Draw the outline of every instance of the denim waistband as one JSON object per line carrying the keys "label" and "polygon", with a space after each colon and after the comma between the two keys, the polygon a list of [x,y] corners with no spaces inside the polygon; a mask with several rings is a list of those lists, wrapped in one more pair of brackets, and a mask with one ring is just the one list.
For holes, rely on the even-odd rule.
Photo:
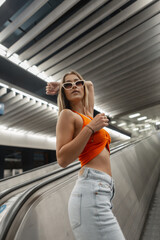
{"label": "denim waistband", "polygon": [[114,185],[114,179],[108,174],[99,170],[93,168],[87,167],[83,166],[85,167],[82,167],[80,171],[79,170],[78,179],[83,178],[87,178],[96,180],[100,180],[105,182],[111,186],[111,189]]}

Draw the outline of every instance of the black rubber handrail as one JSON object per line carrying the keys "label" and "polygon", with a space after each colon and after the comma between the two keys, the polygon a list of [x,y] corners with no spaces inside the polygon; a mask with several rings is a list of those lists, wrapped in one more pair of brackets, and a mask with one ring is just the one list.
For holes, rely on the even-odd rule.
{"label": "black rubber handrail", "polygon": [[[6,196],[12,192],[13,192],[21,188],[36,182],[46,178],[50,176],[59,172],[63,171],[65,169],[58,169],[53,171],[48,174],[41,177],[35,178],[37,179],[30,180],[26,182],[15,186],[6,190],[1,193],[0,194],[0,199],[2,199]],[[142,139],[140,140],[136,140],[128,143],[120,144],[123,146],[117,146],[112,148],[111,151],[111,155],[127,147],[137,143],[138,142],[142,140]],[[80,162],[78,162],[68,166],[67,168],[70,168],[74,166],[75,165],[80,165]],[[0,205],[4,203],[3,202],[0,204]]]}
{"label": "black rubber handrail", "polygon": [[0,179],[0,183],[4,181],[5,181],[18,177],[29,173],[32,172],[36,171],[49,166],[52,165],[54,165],[58,162],[56,161],[54,162],[53,162],[49,164],[44,165],[30,170],[24,172],[13,176],[10,176],[6,178]]}
{"label": "black rubber handrail", "polygon": [[[5,240],[6,237],[11,225],[15,218],[17,214],[27,200],[37,191],[43,187],[49,184],[70,174],[75,172],[79,169],[81,169],[78,167],[73,170],[73,167],[69,172],[65,173],[64,174],[64,170],[60,176],[55,176],[52,178],[43,182],[38,184],[38,185],[32,187],[24,192],[10,208],[8,211],[6,217],[5,215],[5,220],[2,220],[2,222],[0,226],[0,240]],[[67,171],[67,168],[66,169]]]}
{"label": "black rubber handrail", "polygon": [[[28,180],[28,181],[21,184],[19,184],[15,186],[11,187],[13,188],[7,188],[9,189],[5,190],[1,193],[0,194],[0,199],[2,199],[6,196],[12,192],[16,191],[16,190],[31,184],[46,178],[50,176],[59,172],[63,171],[63,169],[57,169],[59,170],[55,170],[49,173],[50,174],[45,174],[44,176],[35,178],[36,179]],[[129,143],[123,144],[123,147],[118,148],[117,146],[112,149],[111,150],[111,154],[115,153],[115,152],[120,150],[128,146],[129,145],[131,144]],[[77,165],[79,164],[80,166],[80,162],[76,162],[78,163],[75,163],[71,165],[68,166],[67,168],[73,167],[72,166],[77,164]],[[1,201],[0,205],[3,204]]]}
{"label": "black rubber handrail", "polygon": [[[40,177],[30,180],[29,180],[26,182],[15,186],[6,190],[5,190],[1,193],[0,194],[0,199],[4,198],[5,196],[14,191],[18,189],[26,186],[41,180],[53,175],[60,172],[64,171],[64,169],[63,168],[59,168],[59,169],[54,170],[48,174],[43,175],[45,176]],[[76,163],[75,163],[71,165],[68,166],[67,169],[72,167],[76,165],[80,165],[80,163],[78,162]]]}
{"label": "black rubber handrail", "polygon": [[[54,162],[53,162],[49,164],[44,165],[30,170],[24,172],[13,176],[10,176],[6,178],[0,179],[0,183],[14,178],[27,174],[31,172],[37,171],[46,167],[47,167],[57,164],[57,161],[56,161]],[[114,148],[118,147],[120,145],[113,147]],[[122,143],[125,144],[127,143]]]}

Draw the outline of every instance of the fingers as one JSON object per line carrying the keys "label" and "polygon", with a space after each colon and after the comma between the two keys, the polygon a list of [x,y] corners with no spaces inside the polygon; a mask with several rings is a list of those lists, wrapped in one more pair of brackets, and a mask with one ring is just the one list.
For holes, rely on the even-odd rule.
{"label": "fingers", "polygon": [[104,114],[106,113],[101,113],[97,114],[97,115],[101,116],[99,117],[108,122],[110,121],[110,118],[107,118],[109,117]]}
{"label": "fingers", "polygon": [[107,119],[109,122],[109,120],[108,116],[104,115],[106,114],[104,113],[99,114],[105,119]]}
{"label": "fingers", "polygon": [[46,88],[47,89],[51,89],[54,88],[50,85],[47,85]]}
{"label": "fingers", "polygon": [[50,93],[49,89],[46,88],[46,94],[49,94]]}
{"label": "fingers", "polygon": [[106,127],[107,126],[109,125],[109,120],[105,114],[103,115],[103,119]]}
{"label": "fingers", "polygon": [[46,94],[49,95],[54,93],[55,92],[51,89],[53,88],[46,87]]}
{"label": "fingers", "polygon": [[49,85],[47,86],[46,87],[46,93],[52,92],[53,91],[53,87]]}
{"label": "fingers", "polygon": [[109,125],[109,120],[105,114],[106,113],[99,113],[101,114],[97,114],[100,116],[96,116],[100,119],[98,120],[97,118],[98,122],[101,122],[102,120],[102,124],[105,128],[106,127]]}

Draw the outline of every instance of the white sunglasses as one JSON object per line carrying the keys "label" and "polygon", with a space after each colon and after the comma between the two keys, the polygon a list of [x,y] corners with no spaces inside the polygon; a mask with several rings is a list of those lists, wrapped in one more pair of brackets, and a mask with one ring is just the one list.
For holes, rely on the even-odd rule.
{"label": "white sunglasses", "polygon": [[75,82],[67,82],[62,84],[62,87],[67,90],[68,90],[72,89],[75,84],[77,87],[81,87],[84,86],[84,80],[79,80]]}

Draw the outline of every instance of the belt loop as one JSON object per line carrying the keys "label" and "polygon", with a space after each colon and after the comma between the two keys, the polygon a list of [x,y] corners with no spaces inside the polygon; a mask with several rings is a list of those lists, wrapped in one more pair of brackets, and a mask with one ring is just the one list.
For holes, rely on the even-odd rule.
{"label": "belt loop", "polygon": [[89,170],[87,167],[84,167],[84,173],[83,174],[84,178],[87,178]]}

